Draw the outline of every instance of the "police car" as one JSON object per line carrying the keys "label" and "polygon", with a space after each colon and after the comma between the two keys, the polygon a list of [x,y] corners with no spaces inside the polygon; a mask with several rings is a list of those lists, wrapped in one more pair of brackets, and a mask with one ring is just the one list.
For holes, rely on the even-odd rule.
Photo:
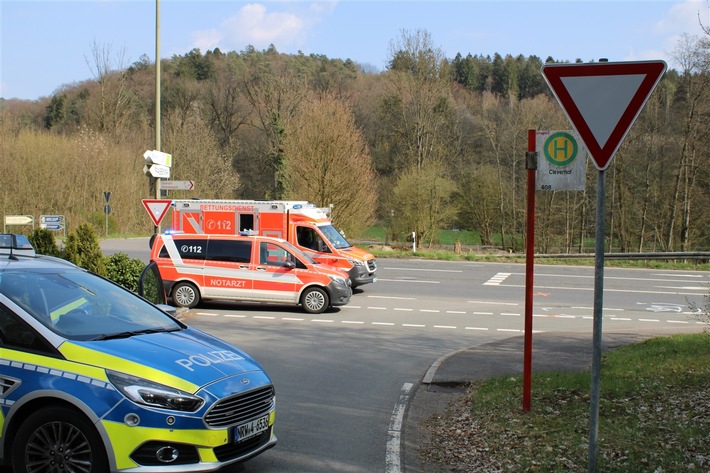
{"label": "police car", "polygon": [[[190,328],[152,303],[115,284],[63,260],[36,254],[25,236],[0,233],[0,462],[17,473],[67,471],[96,472],[191,472],[214,471],[226,465],[243,461],[274,446],[275,391],[271,379],[258,363],[241,350],[203,332]],[[143,292],[164,296],[158,272],[149,264],[141,279]]]}

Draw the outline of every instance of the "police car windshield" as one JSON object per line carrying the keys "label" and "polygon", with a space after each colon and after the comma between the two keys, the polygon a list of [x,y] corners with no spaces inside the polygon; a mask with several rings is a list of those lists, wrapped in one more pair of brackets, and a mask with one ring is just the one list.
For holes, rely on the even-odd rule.
{"label": "police car windshield", "polygon": [[339,232],[331,225],[320,225],[318,227],[323,234],[329,241],[335,249],[343,249],[351,247],[351,246],[344,236]]}
{"label": "police car windshield", "polygon": [[43,324],[58,334],[69,339],[80,340],[102,339],[109,338],[113,335],[131,333],[135,334],[177,330],[183,328],[182,324],[131,292],[102,278],[81,270],[68,269],[59,271],[35,270],[8,270],[0,273],[0,292],[6,296]]}

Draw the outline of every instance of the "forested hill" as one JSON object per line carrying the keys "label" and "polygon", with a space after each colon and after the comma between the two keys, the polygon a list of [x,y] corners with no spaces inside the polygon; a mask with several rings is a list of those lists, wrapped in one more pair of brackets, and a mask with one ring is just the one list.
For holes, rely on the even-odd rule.
{"label": "forested hill", "polygon": [[[160,134],[156,134],[155,66],[147,56],[128,66],[117,64],[109,49],[93,48],[92,80],[61,86],[53,96],[36,101],[1,101],[3,186],[0,192],[0,215],[63,214],[69,227],[88,221],[103,229],[103,192],[111,191],[110,231],[125,233],[149,232],[152,225],[139,201],[152,196],[143,170],[145,150],[157,147],[174,155],[171,180],[194,180],[194,191],[170,191],[169,197],[297,199],[333,207],[335,224],[354,237],[375,222],[387,227],[390,240],[403,240],[415,230],[422,245],[435,241],[436,229],[451,227],[479,231],[482,244],[522,251],[525,223],[527,129],[564,130],[571,128],[540,74],[543,61],[535,56],[457,54],[447,59],[425,31],[402,32],[385,71],[373,71],[350,60],[314,55],[283,55],[274,48],[225,52],[196,50],[161,61]],[[607,170],[607,244],[614,251],[676,251],[710,248],[708,161],[708,38],[688,38],[679,47],[684,71],[668,70]],[[588,165],[586,191],[537,192],[538,251],[582,251],[594,236],[596,170]]]}

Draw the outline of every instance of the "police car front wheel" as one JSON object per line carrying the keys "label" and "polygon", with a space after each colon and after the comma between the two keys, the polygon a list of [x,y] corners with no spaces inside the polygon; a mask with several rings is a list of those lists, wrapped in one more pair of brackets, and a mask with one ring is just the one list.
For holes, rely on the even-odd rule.
{"label": "police car front wheel", "polygon": [[89,421],[76,411],[62,406],[53,406],[40,409],[30,415],[20,426],[13,446],[12,465],[14,473],[34,473],[59,471],[93,473],[102,473],[108,471],[108,462],[97,432]]}

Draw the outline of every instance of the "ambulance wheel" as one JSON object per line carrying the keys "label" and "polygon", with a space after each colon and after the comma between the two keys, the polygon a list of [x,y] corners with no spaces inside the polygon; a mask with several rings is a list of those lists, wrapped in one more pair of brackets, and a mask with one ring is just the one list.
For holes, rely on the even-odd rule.
{"label": "ambulance wheel", "polygon": [[12,468],[15,473],[50,472],[58,471],[92,473],[103,473],[109,471],[108,463],[99,434],[89,421],[75,410],[61,406],[53,406],[35,411],[19,426],[12,450]]}
{"label": "ambulance wheel", "polygon": [[304,292],[301,299],[303,308],[306,312],[316,314],[321,313],[327,309],[329,305],[329,296],[323,289],[316,287],[310,287]]}
{"label": "ambulance wheel", "polygon": [[175,304],[180,307],[193,308],[200,302],[200,295],[198,290],[192,283],[182,282],[175,285],[172,291],[172,298]]}

